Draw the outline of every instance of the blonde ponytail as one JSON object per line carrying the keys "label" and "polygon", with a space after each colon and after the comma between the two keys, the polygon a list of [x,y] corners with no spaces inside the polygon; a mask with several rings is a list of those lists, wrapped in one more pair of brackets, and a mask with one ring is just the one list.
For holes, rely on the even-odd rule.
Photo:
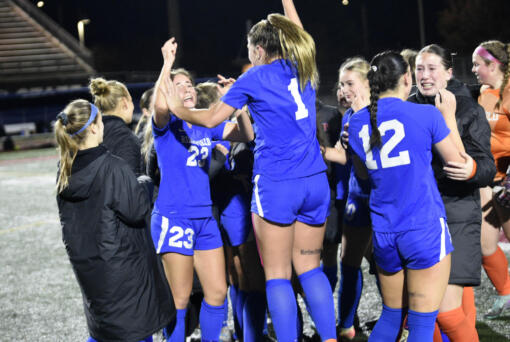
{"label": "blonde ponytail", "polygon": [[248,35],[251,44],[261,46],[270,58],[277,57],[281,57],[290,61],[294,64],[298,71],[301,91],[309,81],[313,88],[317,88],[319,81],[318,73],[316,63],[316,57],[315,44],[313,39],[306,31],[295,24],[285,16],[278,14],[270,14],[267,18],[267,20],[263,20],[253,26]]}
{"label": "blonde ponytail", "polygon": [[[59,114],[54,126],[55,136],[58,146],[58,150],[60,158],[60,165],[57,186],[57,192],[60,193],[68,186],[71,173],[72,166],[80,145],[87,138],[88,130],[82,130],[89,120],[91,113],[91,106],[89,102],[85,100],[80,99],[73,101],[67,105],[63,112]],[[94,122],[98,120],[96,117]]]}

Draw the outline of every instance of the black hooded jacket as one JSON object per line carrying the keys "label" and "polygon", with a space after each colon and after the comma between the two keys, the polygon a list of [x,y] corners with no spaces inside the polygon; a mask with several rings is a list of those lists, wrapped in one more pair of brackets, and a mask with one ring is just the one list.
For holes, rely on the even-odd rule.
{"label": "black hooded jacket", "polygon": [[101,145],[95,148],[79,151],[73,165],[69,185],[57,197],[64,244],[82,293],[86,318],[90,335],[97,340],[104,342],[114,341],[137,342],[149,336],[170,322],[174,314],[173,301],[161,270],[147,229],[146,218],[151,206],[145,189],[141,186],[125,161],[113,155]]}
{"label": "black hooded jacket", "polygon": [[[432,165],[436,181],[445,206],[448,222],[455,223],[481,221],[479,188],[489,185],[492,181],[496,171],[493,157],[490,150],[490,139],[491,133],[483,108],[474,101],[468,88],[461,82],[455,79],[451,79],[446,88],[456,96],[456,120],[459,133],[467,154],[471,156],[477,164],[476,173],[472,178],[466,181],[456,181],[447,178],[443,170],[443,163],[437,152],[433,153]],[[427,97],[416,91],[407,101],[422,104],[435,104],[435,97]]]}
{"label": "black hooded jacket", "polygon": [[133,133],[127,124],[120,117],[113,115],[103,115],[102,119],[104,126],[104,136],[103,143],[111,153],[125,160],[131,168],[134,173],[138,176],[142,174],[141,165],[142,165],[141,152],[141,146],[137,136]]}

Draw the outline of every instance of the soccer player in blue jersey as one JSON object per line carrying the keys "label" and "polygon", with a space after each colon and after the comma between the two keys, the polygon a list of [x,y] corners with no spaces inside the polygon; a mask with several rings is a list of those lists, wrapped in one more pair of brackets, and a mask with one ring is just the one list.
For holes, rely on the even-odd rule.
{"label": "soccer player in blue jersey", "polygon": [[195,268],[204,292],[204,298],[200,313],[200,323],[203,341],[218,341],[224,317],[226,292],[225,263],[220,232],[212,215],[208,171],[212,140],[249,141],[253,139],[253,132],[248,115],[240,110],[237,123],[221,123],[216,127],[211,129],[193,125],[177,117],[170,112],[164,97],[168,81],[177,89],[179,100],[188,108],[193,108],[196,103],[196,93],[189,73],[182,69],[172,70],[177,44],[171,38],[162,48],[164,63],[158,80],[155,87],[153,124],[154,144],[157,154],[161,178],[158,197],[152,214],[151,231],[157,253],[161,255],[167,279],[171,289],[177,313],[177,322],[167,341],[185,341],[185,316],[193,281],[193,266]]}
{"label": "soccer player in blue jersey", "polygon": [[433,148],[437,150],[445,162],[464,162],[458,144],[460,138],[456,129],[454,95],[442,89],[436,99],[440,111],[432,106],[418,105],[406,102],[412,85],[412,77],[407,62],[396,52],[384,52],[375,56],[371,63],[371,69],[367,74],[371,91],[370,105],[352,116],[349,123],[349,144],[354,154],[353,161],[360,174],[365,173],[371,184],[370,207],[373,233],[374,255],[377,264],[383,300],[383,311],[368,341],[394,341],[398,335],[404,313],[403,308],[407,307],[409,334],[408,341],[432,341],[437,311],[447,286],[450,269],[450,253],[453,249],[445,217],[445,210],[435,181],[431,163]]}
{"label": "soccer player in blue jersey", "polygon": [[[346,152],[339,139],[334,148],[324,148],[324,157],[328,160],[347,165],[350,172],[348,183],[348,194],[343,218],[341,268],[341,274],[338,300],[340,331],[340,336],[345,339],[350,340],[355,338],[354,319],[362,292],[363,280],[361,269],[361,263],[370,242],[371,234],[371,226],[368,203],[370,188],[368,181],[359,179],[347,157]],[[369,104],[370,92],[367,75],[371,65],[362,58],[354,57],[346,60],[341,66],[339,72],[339,86],[345,98],[351,105],[342,118],[342,127],[346,127],[352,115],[356,112]]]}
{"label": "soccer player in blue jersey", "polygon": [[177,116],[192,123],[212,127],[219,125],[237,109],[247,105],[254,120],[255,139],[254,188],[251,207],[254,226],[266,277],[266,293],[269,309],[278,340],[287,342],[297,340],[296,318],[297,307],[290,279],[293,265],[298,275],[319,334],[323,340],[336,340],[334,306],[330,284],[320,267],[320,256],[325,229],[324,224],[328,215],[329,187],[325,172],[326,166],[321,156],[316,134],[315,91],[318,79],[315,58],[315,46],[312,37],[303,29],[292,0],[282,0],[286,16],[272,14],[252,27],[248,35],[248,50],[250,60],[254,66],[246,72],[236,81],[218,104],[207,110],[192,110],[184,106],[172,84],[168,83],[167,101],[172,112]]}

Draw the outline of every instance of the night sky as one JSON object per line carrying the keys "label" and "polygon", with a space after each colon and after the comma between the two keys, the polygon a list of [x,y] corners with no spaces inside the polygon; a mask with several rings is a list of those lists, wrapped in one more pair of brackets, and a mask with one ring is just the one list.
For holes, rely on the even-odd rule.
{"label": "night sky", "polygon": [[[42,10],[70,32],[73,36],[77,37],[76,21],[88,17],[92,22],[86,26],[86,46],[93,51],[96,69],[100,72],[125,71],[158,71],[162,63],[160,47],[169,36],[168,3],[163,0],[46,0]],[[294,0],[306,30],[315,38],[317,49],[317,59],[322,79],[324,74],[336,69],[347,56],[361,55],[369,59],[376,53],[386,49],[420,48],[418,9],[417,0],[351,0],[348,6],[342,5],[341,0]],[[234,76],[239,73],[241,61],[247,58],[246,45],[246,20],[255,23],[272,12],[282,12],[281,2],[277,0],[180,0],[178,12],[180,18],[181,36],[179,43],[179,65],[193,71],[199,76],[212,76],[219,72]],[[477,3],[490,3],[476,0],[423,0],[426,44],[448,42],[447,34],[441,31],[441,19],[454,3],[463,3],[462,7],[471,14],[478,15]],[[492,13],[480,13],[486,16],[481,22],[478,36],[469,32],[473,27],[463,28],[465,34],[472,37],[473,41],[464,41],[463,49],[472,51],[480,41],[494,37],[509,40],[508,31],[502,32],[503,23],[495,27],[485,25]],[[508,18],[510,0],[491,0],[491,6]],[[363,29],[362,10],[364,6],[367,30]],[[463,19],[474,21],[463,14]],[[456,17],[450,21],[455,24]]]}

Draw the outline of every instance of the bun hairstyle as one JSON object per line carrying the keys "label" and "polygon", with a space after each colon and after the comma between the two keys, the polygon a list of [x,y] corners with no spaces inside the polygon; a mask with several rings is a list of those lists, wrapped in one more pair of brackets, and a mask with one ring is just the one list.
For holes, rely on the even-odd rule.
{"label": "bun hairstyle", "polygon": [[[495,40],[488,41],[482,42],[479,46],[483,47],[488,52],[500,62],[499,67],[504,76],[500,89],[500,97],[497,104],[498,109],[502,101],[504,90],[509,81],[510,77],[510,44],[506,44],[499,41]],[[486,65],[490,64],[491,60],[480,56],[484,61]]]}
{"label": "bun hairstyle", "polygon": [[315,57],[316,53],[314,40],[305,30],[295,24],[288,18],[279,14],[269,14],[266,20],[262,20],[252,27],[248,35],[251,44],[255,46],[260,45],[265,51],[269,58],[283,58],[288,60],[296,67],[299,77],[300,88],[304,89],[309,81],[314,89],[318,86],[319,80]]}
{"label": "bun hairstyle", "polygon": [[94,103],[99,109],[103,114],[112,112],[116,109],[119,102],[121,98],[129,98],[130,96],[129,92],[124,84],[120,82],[113,80],[108,81],[102,78],[96,78],[90,80],[89,88],[90,92],[94,99]]}
{"label": "bun hairstyle", "polygon": [[395,51],[386,51],[376,55],[371,62],[371,67],[367,75],[370,87],[370,104],[368,108],[370,115],[370,122],[372,130],[370,141],[370,149],[375,146],[380,147],[382,143],[381,136],[377,126],[377,104],[381,93],[391,90],[395,90],[399,85],[400,78],[407,72],[409,65],[401,55]]}
{"label": "bun hairstyle", "polygon": [[[60,157],[60,163],[59,174],[57,184],[57,189],[58,193],[62,192],[68,185],[71,174],[72,165],[80,146],[86,139],[88,132],[85,128],[91,116],[92,110],[91,105],[88,101],[81,99],[71,101],[57,117],[54,127],[55,137],[58,145],[58,149]],[[97,123],[98,117],[97,115],[92,122]]]}

